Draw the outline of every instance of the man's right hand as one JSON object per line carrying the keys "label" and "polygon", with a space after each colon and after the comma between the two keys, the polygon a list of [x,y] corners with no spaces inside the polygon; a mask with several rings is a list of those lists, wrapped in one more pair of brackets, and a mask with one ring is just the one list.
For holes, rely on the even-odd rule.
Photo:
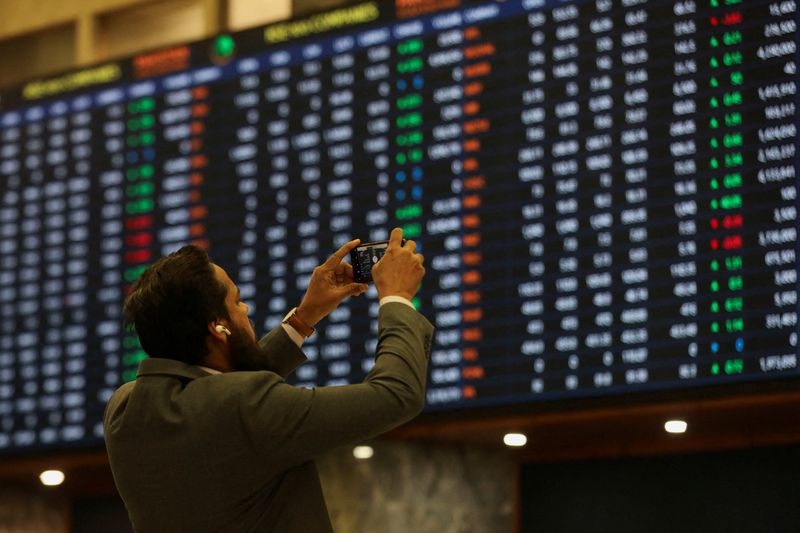
{"label": "man's right hand", "polygon": [[416,253],[416,243],[412,240],[407,240],[404,246],[402,243],[403,233],[401,228],[394,228],[391,233],[387,250],[383,256],[372,268],[372,275],[378,294],[379,298],[390,296],[402,296],[410,301],[418,289],[425,273],[423,254]]}

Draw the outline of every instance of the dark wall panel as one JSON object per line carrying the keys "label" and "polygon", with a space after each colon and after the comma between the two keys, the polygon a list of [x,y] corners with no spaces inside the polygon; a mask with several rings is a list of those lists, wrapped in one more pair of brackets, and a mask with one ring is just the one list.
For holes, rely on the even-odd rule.
{"label": "dark wall panel", "polygon": [[73,509],[71,533],[133,533],[126,510],[121,498],[115,496],[106,496],[81,499],[75,502]]}
{"label": "dark wall panel", "polygon": [[800,509],[797,498],[797,487],[800,470],[800,446],[781,448],[769,448],[723,453],[671,456],[631,459],[523,465],[521,475],[521,506],[522,532],[699,532],[800,532]]}

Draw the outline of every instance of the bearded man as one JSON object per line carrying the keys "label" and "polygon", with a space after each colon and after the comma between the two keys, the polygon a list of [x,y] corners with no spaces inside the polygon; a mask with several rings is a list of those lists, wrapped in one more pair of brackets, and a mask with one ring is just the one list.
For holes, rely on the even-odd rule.
{"label": "bearded man", "polygon": [[300,306],[289,312],[283,323],[258,341],[236,285],[224,270],[211,261],[205,251],[189,245],[151,265],[133,285],[124,305],[125,322],[134,328],[149,358],[141,361],[136,379],[117,390],[109,401],[104,418],[105,441],[114,478],[135,531],[142,533],[261,532],[331,532],[332,528],[313,458],[328,450],[372,438],[416,416],[424,406],[426,372],[433,327],[410,303],[424,275],[423,258],[411,239],[403,244],[402,229],[393,230],[385,256],[373,267],[372,274],[380,300],[379,323],[375,366],[362,383],[338,387],[294,388],[283,380],[306,359],[301,349],[303,338],[313,334],[314,326],[348,297],[364,293],[368,287],[353,280],[352,266],[342,261],[361,241],[351,240],[314,271]]}

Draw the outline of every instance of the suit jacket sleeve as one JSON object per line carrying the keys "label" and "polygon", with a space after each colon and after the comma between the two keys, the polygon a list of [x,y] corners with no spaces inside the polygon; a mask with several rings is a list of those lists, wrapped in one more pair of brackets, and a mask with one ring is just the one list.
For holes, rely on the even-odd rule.
{"label": "suit jacket sleeve", "polygon": [[270,373],[240,373],[228,386],[238,387],[239,421],[254,455],[264,460],[264,466],[300,464],[329,449],[366,440],[397,426],[417,415],[424,408],[427,366],[433,327],[424,317],[408,306],[400,303],[387,303],[379,309],[379,334],[374,367],[363,383],[338,387],[322,387],[311,389],[290,386]]}
{"label": "suit jacket sleeve", "polygon": [[288,335],[283,327],[279,325],[259,340],[259,346],[265,350],[264,355],[263,369],[271,371],[285,379],[285,378],[306,360],[306,358],[302,351]]}

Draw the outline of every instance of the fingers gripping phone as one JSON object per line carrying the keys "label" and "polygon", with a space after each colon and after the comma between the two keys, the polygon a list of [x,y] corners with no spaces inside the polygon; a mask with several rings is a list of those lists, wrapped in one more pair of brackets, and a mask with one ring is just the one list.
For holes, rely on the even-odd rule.
{"label": "fingers gripping phone", "polygon": [[[354,281],[360,283],[369,283],[373,281],[371,270],[374,265],[378,262],[385,253],[390,241],[386,240],[361,244],[355,248],[350,252],[353,271]],[[401,245],[405,244],[406,240],[403,239]]]}

